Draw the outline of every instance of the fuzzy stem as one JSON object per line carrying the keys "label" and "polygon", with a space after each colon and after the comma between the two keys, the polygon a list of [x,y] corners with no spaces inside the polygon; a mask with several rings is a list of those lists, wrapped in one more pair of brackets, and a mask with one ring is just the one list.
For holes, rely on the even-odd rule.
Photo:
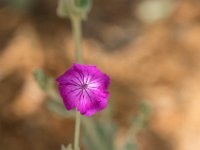
{"label": "fuzzy stem", "polygon": [[81,40],[82,33],[81,30],[82,32],[81,27],[81,18],[79,17],[74,16],[72,17],[71,18],[72,26],[73,34],[75,45],[75,49],[76,61],[77,63],[81,63],[82,61],[82,55]]}
{"label": "fuzzy stem", "polygon": [[[81,41],[82,32],[81,27],[81,19],[80,17],[72,16],[71,19],[72,24],[73,36],[75,44],[75,49],[76,61],[77,63],[81,63],[82,62],[82,58]],[[74,150],[79,150],[79,143],[80,129],[81,117],[80,113],[76,110],[76,117],[75,124],[74,141]]]}
{"label": "fuzzy stem", "polygon": [[77,110],[76,112],[76,121],[75,126],[74,141],[74,150],[79,150],[79,142],[80,128],[80,121],[81,123],[80,119],[81,117],[79,112]]}

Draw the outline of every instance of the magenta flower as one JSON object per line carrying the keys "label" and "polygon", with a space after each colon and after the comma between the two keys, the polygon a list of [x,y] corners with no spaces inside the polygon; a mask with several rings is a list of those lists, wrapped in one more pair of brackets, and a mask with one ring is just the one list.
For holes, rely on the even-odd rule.
{"label": "magenta flower", "polygon": [[86,116],[90,116],[100,111],[105,108],[106,108],[108,102],[107,101],[109,96],[109,92],[107,91],[110,80],[110,78],[106,75],[96,68],[96,66],[91,66],[79,64],[74,64],[71,68],[62,75],[56,79],[58,83],[60,93],[63,99],[65,107],[69,110],[76,108],[82,114]]}

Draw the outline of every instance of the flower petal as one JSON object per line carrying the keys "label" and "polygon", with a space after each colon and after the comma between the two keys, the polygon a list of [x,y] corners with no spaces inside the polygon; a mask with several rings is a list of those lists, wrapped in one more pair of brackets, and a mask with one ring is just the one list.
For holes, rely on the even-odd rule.
{"label": "flower petal", "polygon": [[109,93],[106,93],[102,91],[98,90],[88,90],[84,92],[82,97],[81,98],[79,102],[78,107],[77,107],[81,114],[88,116],[90,116],[100,111],[106,107],[107,107],[107,102],[108,104],[107,100],[109,96]]}
{"label": "flower petal", "polygon": [[63,99],[64,104],[67,109],[70,110],[76,107],[78,103],[77,95],[80,95],[78,94],[82,91],[81,90],[74,86],[70,85],[61,85],[59,88],[60,94]]}
{"label": "flower petal", "polygon": [[60,85],[62,85],[68,82],[72,79],[74,79],[72,77],[74,74],[74,68],[73,67],[71,68],[62,75],[56,79],[57,83]]}

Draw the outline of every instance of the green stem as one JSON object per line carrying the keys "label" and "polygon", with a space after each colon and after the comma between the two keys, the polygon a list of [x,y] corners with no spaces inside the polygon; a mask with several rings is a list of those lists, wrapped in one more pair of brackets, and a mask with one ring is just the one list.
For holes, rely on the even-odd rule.
{"label": "green stem", "polygon": [[72,27],[74,40],[75,42],[75,49],[76,59],[77,63],[81,63],[82,61],[82,56],[81,58],[82,54],[81,41],[82,32],[80,31],[82,31],[81,28],[81,18],[79,17],[73,16],[72,18],[71,16]]}
{"label": "green stem", "polygon": [[81,117],[79,112],[77,110],[76,112],[76,121],[75,126],[74,141],[74,150],[79,150],[79,142],[80,128],[80,119]]}
{"label": "green stem", "polygon": [[[82,58],[81,41],[82,32],[81,27],[81,19],[80,17],[72,16],[71,18],[73,34],[74,39],[75,43],[75,49],[76,59],[77,63],[81,63],[82,62]],[[80,127],[81,117],[79,112],[77,110],[76,113],[75,127],[74,138],[74,150],[79,150],[79,141],[80,131]]]}

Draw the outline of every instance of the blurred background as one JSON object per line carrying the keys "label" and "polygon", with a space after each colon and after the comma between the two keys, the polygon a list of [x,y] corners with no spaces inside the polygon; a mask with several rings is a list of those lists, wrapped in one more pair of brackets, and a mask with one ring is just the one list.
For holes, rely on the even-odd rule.
{"label": "blurred background", "polygon": [[[135,136],[131,138],[134,142],[136,137],[137,144],[140,150],[200,150],[200,41],[200,0],[194,0],[93,0],[93,6],[87,20],[83,22],[83,35],[84,63],[95,65],[111,77],[109,119],[103,119],[103,126],[112,122],[117,128],[113,137],[113,142],[116,147],[121,147],[130,131],[133,117],[140,111],[140,102],[146,101],[152,111],[148,116],[148,125]],[[60,149],[60,145],[71,143],[73,139],[74,117],[60,117],[45,105],[49,98],[45,91],[40,88],[33,75],[36,69],[41,68],[51,79],[55,79],[75,62],[74,49],[70,24],[70,20],[58,18],[56,14],[57,0],[0,0],[0,7],[0,150],[51,150]],[[107,118],[106,110],[93,118]],[[81,149],[90,150],[81,144]],[[84,139],[84,134],[81,130]]]}

